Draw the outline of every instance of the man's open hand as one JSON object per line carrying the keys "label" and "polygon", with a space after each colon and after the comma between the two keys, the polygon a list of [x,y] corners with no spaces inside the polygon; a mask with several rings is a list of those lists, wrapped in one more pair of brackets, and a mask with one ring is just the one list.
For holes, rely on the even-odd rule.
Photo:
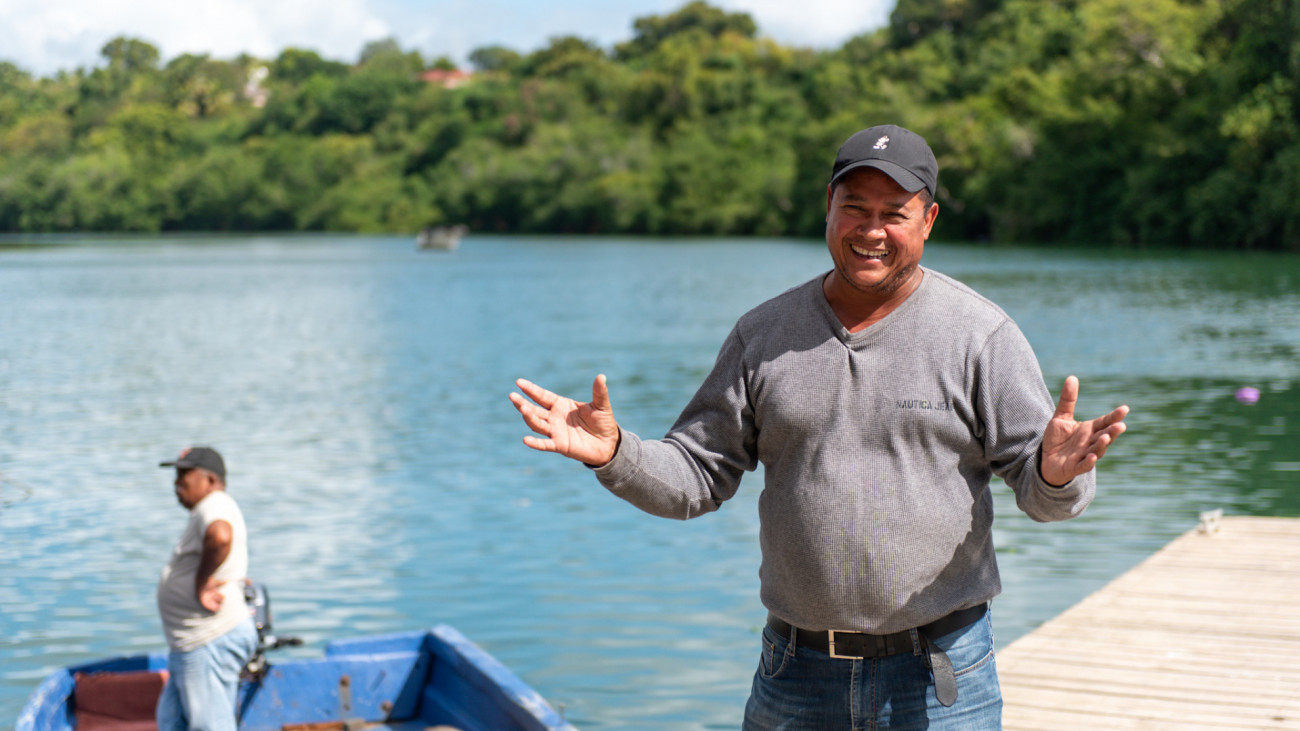
{"label": "man's open hand", "polygon": [[1064,384],[1056,410],[1044,432],[1041,449],[1040,470],[1043,479],[1053,485],[1064,485],[1077,476],[1091,470],[1106,452],[1111,443],[1127,429],[1124,420],[1130,408],[1123,404],[1107,414],[1090,421],[1080,422],[1073,418],[1079,391],[1079,382],[1075,376],[1068,376]]}
{"label": "man's open hand", "polygon": [[612,413],[606,379],[603,374],[597,376],[592,387],[592,400],[583,404],[558,395],[524,379],[520,379],[515,383],[527,399],[516,393],[510,393],[510,399],[522,416],[526,425],[541,437],[526,436],[523,443],[534,449],[558,453],[592,466],[601,466],[613,459],[619,440],[619,427]]}

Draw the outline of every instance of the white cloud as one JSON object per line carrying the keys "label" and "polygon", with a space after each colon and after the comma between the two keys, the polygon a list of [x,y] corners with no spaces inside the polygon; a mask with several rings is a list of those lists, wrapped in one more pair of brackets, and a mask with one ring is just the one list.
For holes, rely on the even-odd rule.
{"label": "white cloud", "polygon": [[786,45],[827,48],[840,45],[850,38],[886,25],[897,0],[714,0],[717,5],[733,11],[743,10],[751,15],[759,26],[760,33]]}
{"label": "white cloud", "polygon": [[100,49],[114,37],[127,36],[143,40],[158,48],[164,60],[186,53],[208,53],[218,58],[232,58],[242,53],[271,58],[288,46],[311,48],[331,58],[354,59],[366,42],[389,36],[393,32],[386,20],[374,13],[364,0],[332,0],[328,10],[309,0],[277,0],[271,4],[257,0],[191,0],[182,4],[171,0],[55,0],[0,0],[0,23],[6,37],[0,49],[0,58],[40,76],[100,63]]}

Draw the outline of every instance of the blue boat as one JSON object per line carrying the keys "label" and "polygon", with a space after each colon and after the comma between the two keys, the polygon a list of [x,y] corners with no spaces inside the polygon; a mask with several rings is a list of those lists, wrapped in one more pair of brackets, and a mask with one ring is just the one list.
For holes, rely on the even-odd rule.
{"label": "blue boat", "polygon": [[[238,713],[240,731],[358,731],[371,728],[399,731],[576,731],[536,692],[487,653],[450,626],[441,625],[427,631],[341,640],[328,643],[323,658],[286,660],[249,669],[241,682]],[[166,677],[167,654],[161,653],[115,658],[61,669],[48,676],[31,695],[13,731],[145,731],[156,728],[151,712]]]}

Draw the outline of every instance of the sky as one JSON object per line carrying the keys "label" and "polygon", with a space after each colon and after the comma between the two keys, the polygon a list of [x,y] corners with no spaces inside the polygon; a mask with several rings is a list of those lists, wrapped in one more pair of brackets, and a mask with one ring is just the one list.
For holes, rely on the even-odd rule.
{"label": "sky", "polygon": [[[38,77],[101,65],[100,49],[112,38],[126,36],[146,41],[159,49],[163,63],[184,53],[207,54],[219,59],[232,59],[243,53],[270,60],[287,47],[310,49],[330,59],[354,63],[367,42],[395,38],[402,50],[419,52],[429,61],[444,55],[465,66],[472,50],[497,44],[525,53],[544,47],[552,36],[576,35],[608,48],[631,37],[635,18],[668,14],[685,5],[688,0],[184,0],[0,0],[0,58]],[[749,13],[759,25],[759,34],[793,47],[834,48],[853,36],[884,26],[896,0],[710,0],[715,7]]]}

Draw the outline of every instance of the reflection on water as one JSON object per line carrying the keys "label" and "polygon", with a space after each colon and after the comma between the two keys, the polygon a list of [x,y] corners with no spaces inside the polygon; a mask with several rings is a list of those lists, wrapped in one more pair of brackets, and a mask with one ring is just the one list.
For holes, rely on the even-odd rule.
{"label": "reflection on water", "polygon": [[[231,490],[248,516],[255,574],[270,586],[278,629],[309,641],[288,654],[315,655],[328,638],[452,623],[520,674],[584,729],[735,728],[747,693],[764,612],[757,600],[757,477],[723,510],[687,524],[650,518],[609,495],[579,466],[522,447],[523,428],[505,396],[519,375],[579,397],[597,372],[606,372],[623,425],[650,437],[663,433],[710,367],[718,346],[739,313],[827,268],[825,249],[815,242],[514,239],[470,237],[455,254],[418,253],[408,239],[285,237],[64,243],[0,250],[0,728],[8,727],[31,688],[53,667],[94,657],[161,649],[152,587],[185,518],[158,463],[188,443],[213,443],[228,457]],[[1103,467],[1098,498],[1083,518],[1042,526],[1017,513],[1008,489],[995,488],[1004,594],[994,609],[999,644],[1005,644],[1075,602],[1195,524],[1197,512],[1222,506],[1229,514],[1300,515],[1297,356],[1300,345],[1300,259],[1272,257],[1089,253],[929,245],[926,264],[962,279],[1009,310],[1034,344],[1053,392],[1071,372],[1082,380],[1081,415],[1096,415],[1124,401],[1133,407],[1129,430]],[[1232,398],[1241,385],[1261,390],[1255,405]]]}
{"label": "reflection on water", "polygon": [[32,491],[29,486],[19,481],[8,478],[2,473],[0,473],[0,509],[12,506],[30,497]]}

